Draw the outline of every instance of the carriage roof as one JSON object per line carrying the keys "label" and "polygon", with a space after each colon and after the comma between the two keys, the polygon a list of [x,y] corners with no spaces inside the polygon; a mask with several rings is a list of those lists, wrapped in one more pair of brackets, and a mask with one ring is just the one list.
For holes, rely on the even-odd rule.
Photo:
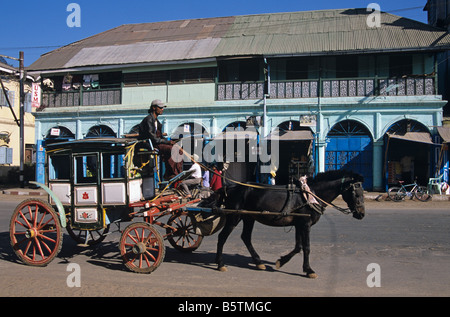
{"label": "carriage roof", "polygon": [[138,139],[126,138],[87,138],[85,139],[68,141],[49,144],[46,147],[47,152],[51,153],[52,152],[66,151],[68,150],[72,152],[101,151],[101,152],[120,151],[125,151],[126,148],[138,142]]}

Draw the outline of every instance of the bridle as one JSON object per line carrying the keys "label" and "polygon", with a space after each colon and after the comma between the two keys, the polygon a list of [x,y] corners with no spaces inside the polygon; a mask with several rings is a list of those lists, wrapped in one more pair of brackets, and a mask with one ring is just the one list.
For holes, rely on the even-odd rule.
{"label": "bridle", "polygon": [[[353,213],[350,208],[343,208],[336,205],[331,202],[327,202],[315,194],[310,191],[307,191],[307,194],[309,194],[325,205],[328,206],[332,207],[343,213],[347,215]],[[360,182],[350,183],[344,190],[345,178],[346,177],[343,177],[341,183],[341,193],[343,193],[351,188],[352,190],[352,194],[353,196],[357,195],[355,194],[357,189],[362,189],[362,182]],[[319,213],[323,215],[323,212]]]}

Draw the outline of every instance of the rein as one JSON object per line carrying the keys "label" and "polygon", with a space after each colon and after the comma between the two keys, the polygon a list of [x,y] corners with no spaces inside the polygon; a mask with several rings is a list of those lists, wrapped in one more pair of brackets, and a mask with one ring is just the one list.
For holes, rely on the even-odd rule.
{"label": "rein", "polygon": [[[223,179],[234,183],[242,186],[254,188],[258,189],[275,190],[282,190],[280,189],[276,189],[264,186],[257,185],[253,184],[244,183],[230,179],[221,174],[215,172],[204,165],[194,160],[193,157],[182,148],[180,147],[184,154],[193,162],[198,164],[205,169],[217,175]],[[330,206],[347,215],[351,213],[350,208],[343,208],[336,205],[332,203],[327,202],[309,190],[302,190],[302,192],[309,194],[327,206]],[[318,208],[312,208],[317,212],[323,216],[323,211],[316,210]],[[303,205],[300,207],[302,208],[305,206]],[[287,189],[288,191],[291,190],[292,189]],[[344,179],[342,179],[343,184]]]}

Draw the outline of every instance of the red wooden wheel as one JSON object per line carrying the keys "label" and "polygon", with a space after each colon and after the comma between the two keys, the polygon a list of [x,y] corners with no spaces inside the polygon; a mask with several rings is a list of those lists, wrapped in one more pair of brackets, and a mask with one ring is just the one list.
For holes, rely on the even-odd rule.
{"label": "red wooden wheel", "polygon": [[184,213],[180,213],[171,216],[167,224],[170,226],[175,228],[177,230],[173,231],[170,227],[165,230],[168,235],[167,239],[172,246],[179,251],[186,252],[192,252],[196,250],[200,245],[202,241],[203,236],[196,234],[195,231],[192,219],[188,214]]}
{"label": "red wooden wheel", "polygon": [[28,199],[19,204],[16,208],[12,216],[10,224],[10,237],[12,248],[21,261],[29,265],[36,266],[45,266],[52,261],[59,252],[62,246],[62,229],[60,224],[59,217],[51,205],[44,201],[39,199]]}
{"label": "red wooden wheel", "polygon": [[135,272],[140,273],[152,273],[163,261],[165,254],[164,242],[162,237],[155,227],[150,224],[143,222],[131,224],[123,231],[120,242],[119,248],[126,267]]}

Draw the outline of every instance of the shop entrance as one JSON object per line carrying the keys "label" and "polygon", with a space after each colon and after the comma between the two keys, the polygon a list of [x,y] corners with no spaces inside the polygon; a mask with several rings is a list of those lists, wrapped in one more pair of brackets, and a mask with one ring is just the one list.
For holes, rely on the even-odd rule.
{"label": "shop entrance", "polygon": [[285,185],[290,183],[292,179],[298,180],[300,177],[305,175],[312,176],[314,171],[313,144],[314,137],[310,128],[306,127],[301,127],[299,121],[288,121],[283,123],[278,126],[277,136],[279,143],[279,162],[278,169],[275,176],[275,183],[279,185]]}
{"label": "shop entrance", "polygon": [[327,136],[328,140],[327,142],[325,168],[326,171],[344,169],[360,174],[364,177],[364,189],[371,190],[373,186],[373,141],[370,133],[367,128],[358,122],[353,120],[345,120],[334,125]]}
{"label": "shop entrance", "polygon": [[397,184],[400,179],[409,184],[417,178],[417,182],[422,185],[426,185],[430,176],[430,162],[431,146],[433,145],[431,136],[427,128],[422,124],[414,120],[401,120],[390,127],[385,136],[385,142],[386,146],[385,150],[386,164],[386,184],[389,185]]}

